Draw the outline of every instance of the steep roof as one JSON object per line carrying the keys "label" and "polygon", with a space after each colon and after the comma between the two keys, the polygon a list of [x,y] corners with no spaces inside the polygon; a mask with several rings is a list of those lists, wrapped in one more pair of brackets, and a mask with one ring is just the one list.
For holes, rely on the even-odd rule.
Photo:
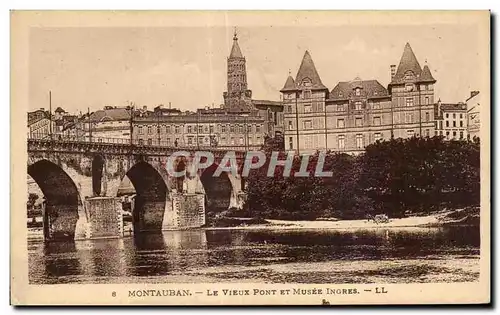
{"label": "steep roof", "polygon": [[429,68],[428,65],[425,65],[420,76],[420,81],[423,82],[436,82],[436,81],[433,77]]}
{"label": "steep roof", "polygon": [[378,98],[389,97],[389,94],[386,88],[380,84],[377,80],[358,80],[356,79],[352,81],[343,82],[339,82],[332,90],[330,94],[330,99],[337,100],[344,99],[348,99],[355,95],[355,88],[359,87],[361,89],[360,93],[362,97],[371,98]]}
{"label": "steep roof", "polygon": [[328,89],[323,84],[317,71],[311,56],[309,52],[306,50],[304,55],[300,66],[296,76],[295,83],[298,89],[303,88],[302,84],[305,78],[311,80],[311,86],[308,88],[315,89]]}
{"label": "steep roof", "polygon": [[236,33],[235,32],[233,39],[233,43],[231,51],[229,58],[244,58],[242,54],[241,50],[238,44],[238,38]]}
{"label": "steep roof", "polygon": [[123,108],[111,108],[113,109],[109,109],[99,110],[91,114],[90,119],[91,121],[98,122],[108,120],[113,120],[117,121],[122,120],[129,120],[130,118],[130,113],[127,109]]}
{"label": "steep roof", "polygon": [[292,91],[297,89],[295,85],[295,82],[291,75],[289,75],[286,81],[284,86],[281,90],[281,92],[286,91]]}
{"label": "steep roof", "polygon": [[393,78],[391,83],[401,83],[403,80],[407,71],[412,71],[414,74],[417,81],[421,75],[422,69],[409,43],[406,43],[402,56],[395,75]]}
{"label": "steep roof", "polygon": [[57,113],[65,113],[65,112],[61,107],[57,107],[55,111]]}

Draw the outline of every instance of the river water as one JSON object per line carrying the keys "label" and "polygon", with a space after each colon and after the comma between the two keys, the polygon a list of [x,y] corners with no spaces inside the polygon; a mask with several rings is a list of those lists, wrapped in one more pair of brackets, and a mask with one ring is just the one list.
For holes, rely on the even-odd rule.
{"label": "river water", "polygon": [[478,281],[480,236],[479,227],[395,228],[350,231],[344,230],[296,230],[270,229],[166,231],[156,234],[143,234],[120,239],[46,243],[29,242],[29,280],[33,284],[88,283],[176,283],[213,282],[309,283],[394,283]]}

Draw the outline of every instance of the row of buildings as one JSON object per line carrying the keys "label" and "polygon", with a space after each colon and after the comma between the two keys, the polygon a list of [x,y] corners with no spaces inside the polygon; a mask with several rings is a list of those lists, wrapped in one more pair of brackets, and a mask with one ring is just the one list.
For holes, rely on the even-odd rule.
{"label": "row of buildings", "polygon": [[223,94],[224,104],[217,108],[203,108],[193,112],[158,106],[151,110],[134,106],[118,107],[107,106],[93,113],[70,115],[58,107],[52,119],[48,112],[42,109],[28,114],[29,137],[47,137],[49,132],[57,137],[112,142],[131,142],[144,145],[160,145],[184,147],[234,147],[249,149],[260,148],[266,137],[281,136],[285,148],[300,153],[327,150],[355,153],[363,151],[366,146],[378,140],[419,136],[442,136],[448,139],[464,139],[479,136],[481,95],[475,90],[465,102],[456,104],[443,103],[435,98],[434,87],[436,82],[427,63],[422,68],[408,42],[404,48],[399,64],[390,66],[390,82],[387,88],[374,79],[364,80],[358,77],[350,81],[339,82],[331,91],[324,85],[316,68],[310,53],[306,50],[295,78],[289,74],[282,89],[280,101],[253,99],[247,81],[246,60],[242,53],[235,32],[232,48],[227,60],[227,90]]}

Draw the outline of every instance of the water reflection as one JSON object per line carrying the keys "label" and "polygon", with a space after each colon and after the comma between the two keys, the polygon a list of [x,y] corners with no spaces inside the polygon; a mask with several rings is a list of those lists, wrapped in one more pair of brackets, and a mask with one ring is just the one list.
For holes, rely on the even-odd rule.
{"label": "water reflection", "polygon": [[419,228],[399,230],[393,229],[382,229],[366,231],[318,230],[215,230],[165,231],[161,233],[144,233],[122,239],[69,242],[61,242],[30,244],[29,251],[30,281],[34,283],[64,283],[71,282],[114,283],[126,281],[131,277],[135,280],[156,278],[160,281],[166,281],[170,278],[188,275],[204,270],[211,270],[215,267],[228,266],[232,267],[263,266],[274,264],[298,263],[309,264],[314,262],[401,259],[440,259],[457,255],[470,256],[479,254],[479,228],[456,227],[454,228]]}

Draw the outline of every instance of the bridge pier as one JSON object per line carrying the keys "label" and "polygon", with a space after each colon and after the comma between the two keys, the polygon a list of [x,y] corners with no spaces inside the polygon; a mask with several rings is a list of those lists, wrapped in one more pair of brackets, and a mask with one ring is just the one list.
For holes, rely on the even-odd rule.
{"label": "bridge pier", "polygon": [[91,197],[85,199],[85,207],[88,219],[87,220],[85,238],[89,239],[108,238],[118,238],[123,236],[123,226],[121,202],[119,198],[111,197]]}

